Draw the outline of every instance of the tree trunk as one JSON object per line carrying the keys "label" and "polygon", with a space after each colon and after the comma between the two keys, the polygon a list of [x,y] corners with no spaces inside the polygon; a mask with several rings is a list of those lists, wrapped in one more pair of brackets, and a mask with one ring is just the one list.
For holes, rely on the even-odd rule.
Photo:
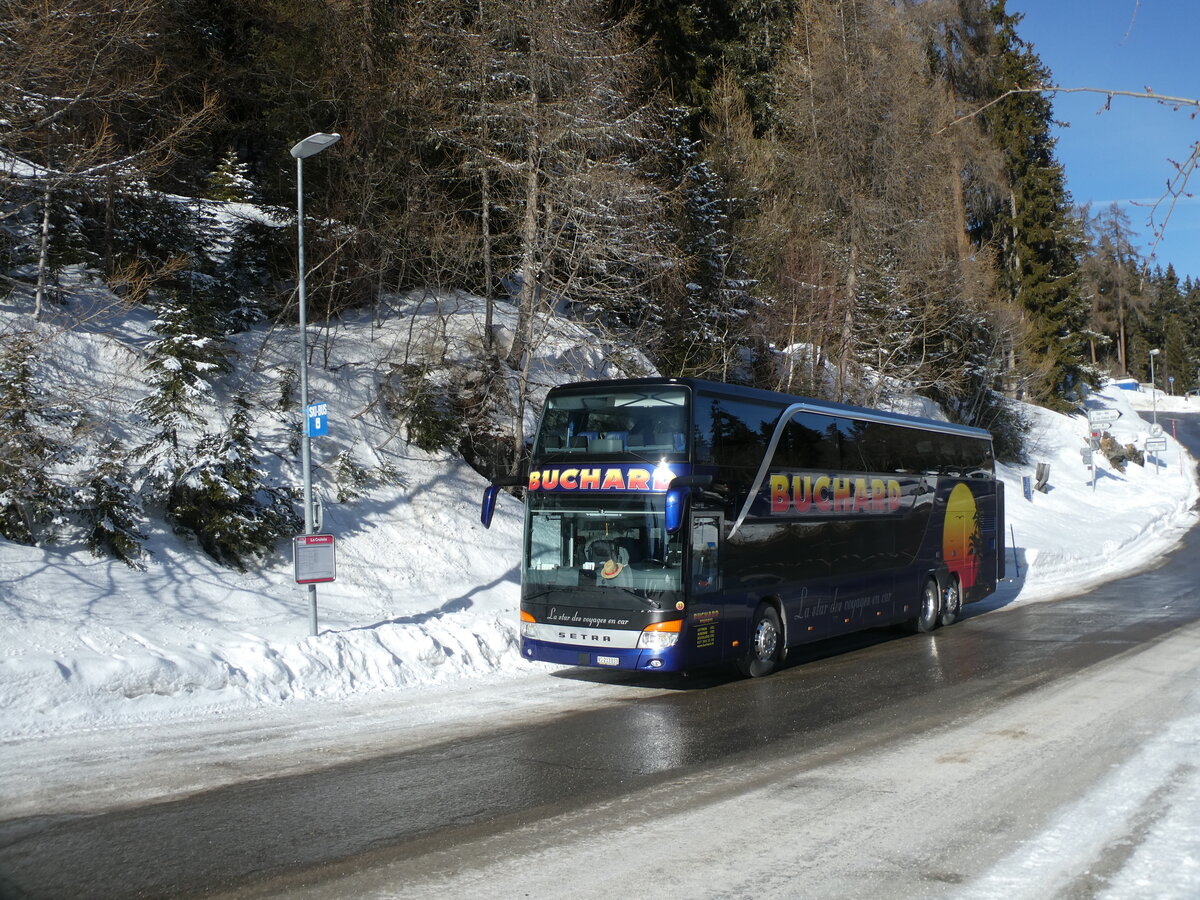
{"label": "tree trunk", "polygon": [[37,284],[35,298],[34,318],[39,321],[46,290],[48,269],[48,243],[50,227],[51,181],[47,173],[43,193],[43,212],[39,245],[39,254],[37,270]]}

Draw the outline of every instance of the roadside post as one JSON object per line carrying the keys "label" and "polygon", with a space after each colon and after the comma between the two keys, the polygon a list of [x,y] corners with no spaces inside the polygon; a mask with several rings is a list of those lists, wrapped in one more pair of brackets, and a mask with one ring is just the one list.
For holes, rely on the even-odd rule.
{"label": "roadside post", "polygon": [[1156,477],[1158,474],[1158,455],[1167,449],[1167,439],[1164,437],[1155,437],[1147,438],[1145,444],[1145,451],[1154,461],[1154,466]]}
{"label": "roadside post", "polygon": [[[306,268],[304,230],[303,161],[338,143],[341,137],[337,133],[316,133],[293,145],[289,152],[296,161],[298,267],[297,287],[300,346],[301,406],[305,410],[306,422],[301,438],[301,460],[303,487],[304,536],[311,537],[315,531],[311,465],[311,436],[327,434],[327,414],[322,403],[310,404],[308,393]],[[312,636],[318,635],[316,581],[333,579],[316,579],[300,582],[308,585],[310,631]]]}
{"label": "roadside post", "polygon": [[[1171,418],[1172,428],[1172,436],[1178,443],[1178,438],[1177,429],[1178,419]],[[1179,460],[1180,468],[1180,474],[1185,475],[1185,470],[1183,462],[1183,453],[1176,453]]]}
{"label": "roadside post", "polygon": [[1098,475],[1098,468],[1094,459],[1094,453],[1099,450],[1102,433],[1105,427],[1115,422],[1120,416],[1119,410],[1113,409],[1093,409],[1088,411],[1089,440],[1087,447],[1081,449],[1081,457],[1085,466],[1091,468],[1093,493],[1095,492]]}

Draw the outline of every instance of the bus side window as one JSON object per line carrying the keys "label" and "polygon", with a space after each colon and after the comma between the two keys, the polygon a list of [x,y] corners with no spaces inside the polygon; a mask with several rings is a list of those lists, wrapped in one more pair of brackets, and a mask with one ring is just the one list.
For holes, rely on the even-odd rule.
{"label": "bus side window", "polygon": [[719,549],[721,520],[719,516],[705,515],[697,515],[692,518],[691,550],[692,586],[694,595],[718,590],[720,586],[719,567]]}

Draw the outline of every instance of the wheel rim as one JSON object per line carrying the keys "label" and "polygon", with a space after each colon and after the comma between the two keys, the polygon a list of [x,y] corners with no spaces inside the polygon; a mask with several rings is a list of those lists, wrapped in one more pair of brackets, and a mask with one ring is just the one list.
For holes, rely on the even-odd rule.
{"label": "wheel rim", "polygon": [[923,597],[922,614],[922,618],[927,621],[933,620],[938,615],[938,591],[936,585],[931,582],[926,585]]}
{"label": "wheel rim", "polygon": [[778,632],[773,623],[769,619],[764,619],[759,622],[755,632],[754,641],[755,654],[757,659],[764,662],[773,659],[778,645]]}
{"label": "wheel rim", "polygon": [[947,589],[946,596],[946,607],[953,615],[957,615],[961,607],[961,591],[960,586],[956,579],[952,583]]}

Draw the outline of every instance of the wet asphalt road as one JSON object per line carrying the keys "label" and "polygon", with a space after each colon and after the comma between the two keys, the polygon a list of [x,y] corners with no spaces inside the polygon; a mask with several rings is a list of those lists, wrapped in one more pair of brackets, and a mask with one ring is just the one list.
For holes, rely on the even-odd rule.
{"label": "wet asphalt road", "polygon": [[[1200,532],[1194,529],[1162,566],[1068,600],[1031,605],[994,616],[995,598],[968,608],[966,618],[936,638],[869,632],[792,653],[784,670],[766,679],[740,680],[722,671],[674,681],[632,680],[617,673],[565,669],[558,677],[645,686],[645,697],[605,709],[580,711],[525,727],[508,728],[392,756],[381,756],[308,774],[224,788],[176,801],[91,816],[32,817],[0,823],[0,897],[159,896],[278,892],[371,865],[401,861],[598,801],[614,799],[716,766],[754,766],[852,741],[868,745],[911,730],[939,727],[965,708],[975,708],[1067,678],[1109,658],[1165,636],[1200,617]],[[1160,422],[1196,451],[1200,449],[1200,415],[1159,414]]]}

